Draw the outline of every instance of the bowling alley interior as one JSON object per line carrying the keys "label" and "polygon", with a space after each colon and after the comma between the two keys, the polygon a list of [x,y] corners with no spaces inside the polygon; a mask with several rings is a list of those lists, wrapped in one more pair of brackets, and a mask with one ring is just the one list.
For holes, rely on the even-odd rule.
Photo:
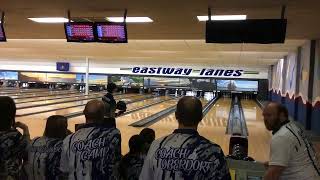
{"label": "bowling alley interior", "polygon": [[68,128],[72,133],[77,132],[77,125],[87,123],[83,112],[87,103],[92,100],[101,100],[107,93],[107,85],[114,82],[118,90],[112,94],[116,102],[122,101],[126,104],[125,112],[115,117],[115,123],[121,134],[121,153],[125,156],[129,151],[128,140],[146,127],[155,130],[155,139],[169,135],[179,126],[175,114],[178,101],[187,95],[201,100],[203,117],[198,126],[197,130],[201,136],[220,146],[224,153],[232,179],[263,179],[267,170],[264,164],[270,160],[270,147],[273,134],[266,127],[263,114],[265,108],[272,101],[287,107],[289,119],[306,133],[306,137],[311,143],[316,155],[320,155],[320,35],[319,12],[320,2],[316,0],[304,1],[233,0],[197,1],[153,1],[143,0],[139,1],[65,0],[48,1],[30,0],[26,2],[15,0],[1,0],[0,5],[0,96],[8,96],[14,100],[16,107],[15,122],[20,122],[28,126],[31,139],[43,136],[48,116],[61,115],[67,118]]}

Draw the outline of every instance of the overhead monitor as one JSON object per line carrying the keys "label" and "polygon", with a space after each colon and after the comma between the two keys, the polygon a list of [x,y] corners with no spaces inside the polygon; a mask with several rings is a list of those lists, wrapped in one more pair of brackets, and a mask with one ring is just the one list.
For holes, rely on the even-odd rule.
{"label": "overhead monitor", "polygon": [[206,91],[211,91],[216,89],[215,81],[214,79],[204,78],[203,79],[199,78],[192,78],[190,79],[191,81],[191,88],[194,89],[200,89]]}
{"label": "overhead monitor", "polygon": [[22,82],[46,82],[47,80],[47,73],[43,73],[31,72],[19,72],[19,80]]}
{"label": "overhead monitor", "polygon": [[113,43],[127,43],[128,41],[127,36],[127,32],[126,23],[110,22],[96,22],[95,24],[95,28],[96,38],[98,42]]}
{"label": "overhead monitor", "polygon": [[0,71],[0,80],[18,80],[18,72],[14,71]]}
{"label": "overhead monitor", "polygon": [[68,42],[95,42],[94,29],[94,24],[90,22],[68,22],[70,23],[65,23],[65,31],[66,37]]}
{"label": "overhead monitor", "polygon": [[1,22],[0,25],[0,42],[6,42],[6,36],[4,30],[3,24]]}
{"label": "overhead monitor", "polygon": [[179,78],[171,77],[173,78],[163,77],[145,77],[144,80],[144,86],[147,87],[176,87],[180,87],[180,80]]}
{"label": "overhead monitor", "polygon": [[75,83],[76,81],[76,74],[72,74],[56,73],[47,73],[47,80],[45,81],[50,82],[68,83]]}
{"label": "overhead monitor", "polygon": [[113,75],[112,77],[111,75],[110,81],[114,83],[118,86],[125,87],[138,88],[143,87],[144,78],[141,76],[127,76],[117,75]]}
{"label": "overhead monitor", "polygon": [[217,90],[226,91],[231,91],[248,92],[254,92],[258,91],[258,81],[242,80],[217,80]]}
{"label": "overhead monitor", "polygon": [[248,19],[246,20],[232,20],[210,21],[206,21],[206,43],[259,43],[263,44],[276,43],[284,43],[286,35],[287,19]]}
{"label": "overhead monitor", "polygon": [[[108,84],[108,75],[100,74],[89,74],[89,84],[95,84],[104,85]],[[84,83],[86,82],[86,78],[85,74],[76,74],[76,82],[79,83]]]}

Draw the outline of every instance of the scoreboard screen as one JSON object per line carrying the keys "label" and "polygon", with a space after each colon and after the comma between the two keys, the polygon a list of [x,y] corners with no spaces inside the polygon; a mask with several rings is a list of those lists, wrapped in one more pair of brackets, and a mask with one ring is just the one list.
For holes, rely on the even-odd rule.
{"label": "scoreboard screen", "polygon": [[101,23],[95,23],[95,25],[97,40],[98,42],[113,43],[126,43],[128,42],[127,38],[127,34],[126,23],[105,22],[104,22],[99,22]]}
{"label": "scoreboard screen", "polygon": [[89,22],[71,22],[69,23],[65,23],[65,29],[66,37],[68,42],[93,42],[95,41],[94,32],[94,28],[93,23]]}
{"label": "scoreboard screen", "polygon": [[6,38],[3,26],[0,22],[0,41],[6,41]]}

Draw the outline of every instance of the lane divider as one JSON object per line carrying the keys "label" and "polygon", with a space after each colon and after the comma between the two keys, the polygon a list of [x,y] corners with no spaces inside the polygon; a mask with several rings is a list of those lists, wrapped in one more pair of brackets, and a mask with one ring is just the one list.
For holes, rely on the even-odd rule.
{"label": "lane divider", "polygon": [[[69,99],[74,97],[78,99],[76,99],[63,101],[49,103],[39,104],[32,105],[26,106],[17,107],[17,109],[24,109],[36,107],[52,105],[65,103],[78,101],[91,99],[96,98],[101,96],[101,97],[105,94],[101,93],[94,93],[89,95],[76,96],[72,96],[67,98],[63,97],[65,98],[59,98],[53,99],[51,100],[62,99]],[[87,98],[77,98],[78,97],[89,97]],[[113,95],[115,96],[122,95],[120,94],[116,94],[118,95]],[[47,101],[45,100],[40,100],[43,101]]]}
{"label": "lane divider", "polygon": [[[176,109],[176,105],[174,105],[170,107],[152,115],[145,118],[139,121],[133,123],[128,126],[139,127],[147,127],[157,122],[167,116],[174,112]],[[203,118],[207,113],[212,107],[217,100],[217,98],[211,100],[204,106],[203,111],[204,114]],[[180,96],[179,98],[181,98]]]}
{"label": "lane divider", "polygon": [[249,136],[248,131],[245,119],[243,110],[241,105],[241,101],[236,95],[232,100],[230,110],[227,127],[226,132],[226,134],[231,134],[229,135],[236,134],[237,134],[241,136]]}
{"label": "lane divider", "polygon": [[[77,112],[76,112],[65,115],[64,116],[69,119],[70,118],[72,118],[83,115],[83,111],[79,111]],[[151,96],[153,95],[149,96],[138,99],[131,101],[126,102],[127,105],[130,104],[145,100],[153,98],[155,98],[155,96]],[[119,115],[118,117],[120,117]]]}
{"label": "lane divider", "polygon": [[13,95],[20,96],[34,94],[39,93],[50,94],[54,93],[53,94],[61,92],[76,92],[76,90],[56,90],[54,91],[38,91],[22,92],[5,92],[1,91],[3,92],[0,91],[0,94],[3,95],[11,95],[11,96]]}
{"label": "lane divider", "polygon": [[127,111],[119,116],[118,117],[124,116],[125,115],[130,114],[137,111],[142,110],[147,108],[161,103],[164,102],[168,101],[173,99],[174,98],[170,98],[168,99],[157,101],[149,104],[143,105],[145,106],[135,108],[131,110]]}
{"label": "lane divider", "polygon": [[49,94],[37,96],[38,95],[32,95],[28,96],[20,95],[17,97],[12,97],[12,99],[22,99],[31,98],[44,97],[53,96],[62,95],[75,94],[79,94],[79,92],[67,92],[65,93],[50,94]]}
{"label": "lane divider", "polygon": [[[85,104],[87,103],[83,103],[79,105],[67,106],[69,107],[56,108],[48,110],[41,111],[28,113],[22,114],[17,114],[16,117],[19,117],[32,115],[36,114],[45,113],[53,111],[61,110],[71,108],[83,106],[87,105]],[[125,98],[133,97],[136,96],[140,96],[138,95],[132,95],[130,96],[126,96]],[[98,99],[98,97],[96,98],[91,98],[94,99]]]}
{"label": "lane divider", "polygon": [[[104,94],[102,93],[92,93],[88,95],[86,95],[83,93],[82,93],[78,95],[67,96],[67,94],[65,95],[61,95],[65,97],[56,97],[44,99],[33,100],[18,102],[14,103],[16,104],[20,104],[34,102],[46,101],[51,100],[55,100],[68,98],[79,97],[94,95],[99,94]],[[38,98],[36,97],[31,97],[34,98]]]}

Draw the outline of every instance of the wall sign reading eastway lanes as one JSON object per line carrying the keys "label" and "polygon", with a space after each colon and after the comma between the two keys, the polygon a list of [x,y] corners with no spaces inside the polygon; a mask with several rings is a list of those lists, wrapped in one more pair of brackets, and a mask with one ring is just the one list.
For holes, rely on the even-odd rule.
{"label": "wall sign reading eastway lanes", "polygon": [[197,74],[192,74],[192,75],[201,76],[221,77],[241,77],[244,73],[245,71],[241,69],[220,69],[222,68],[214,69],[208,69],[204,68],[200,70],[194,70],[190,68],[178,68],[158,67],[133,67],[132,69],[132,73],[135,74],[155,75],[177,75],[190,76],[192,72],[196,73],[197,71]]}

